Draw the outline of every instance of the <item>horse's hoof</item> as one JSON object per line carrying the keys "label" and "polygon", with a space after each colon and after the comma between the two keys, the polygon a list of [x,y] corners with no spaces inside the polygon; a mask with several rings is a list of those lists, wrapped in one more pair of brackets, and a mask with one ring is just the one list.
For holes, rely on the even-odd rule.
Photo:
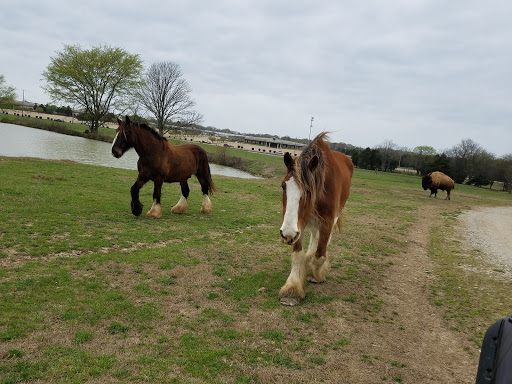
{"label": "horse's hoof", "polygon": [[158,204],[154,203],[149,211],[147,212],[146,217],[152,219],[159,219],[162,215],[162,209],[160,204]]}
{"label": "horse's hoof", "polygon": [[143,205],[139,203],[140,204],[133,204],[132,202],[131,207],[131,208],[133,215],[138,216],[140,216],[143,210]]}
{"label": "horse's hoof", "polygon": [[307,281],[312,283],[319,284],[323,283],[326,281],[324,280],[320,281],[316,279],[312,276],[307,276]]}
{"label": "horse's hoof", "polygon": [[280,299],[279,299],[281,304],[287,306],[295,306],[299,304],[301,300],[299,298],[295,297],[287,296],[283,296],[285,297],[280,297]]}
{"label": "horse's hoof", "polygon": [[172,214],[184,214],[186,212],[187,208],[187,207],[176,206],[172,208],[171,211]]}
{"label": "horse's hoof", "polygon": [[203,198],[203,199],[200,212],[203,214],[211,214],[212,210],[212,204],[207,194],[205,194]]}

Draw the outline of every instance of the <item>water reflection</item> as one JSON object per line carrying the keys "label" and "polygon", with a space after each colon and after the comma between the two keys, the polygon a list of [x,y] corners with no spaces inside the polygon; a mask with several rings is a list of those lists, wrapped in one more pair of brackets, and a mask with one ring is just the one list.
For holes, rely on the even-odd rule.
{"label": "water reflection", "polygon": [[[133,149],[124,154],[119,160],[111,156],[111,144],[105,142],[55,133],[38,129],[11,124],[0,123],[0,155],[11,157],[31,157],[58,160],[71,160],[79,163],[125,169],[136,170],[138,155]],[[245,172],[232,168],[215,164],[210,164],[211,174],[242,178],[258,178]]]}

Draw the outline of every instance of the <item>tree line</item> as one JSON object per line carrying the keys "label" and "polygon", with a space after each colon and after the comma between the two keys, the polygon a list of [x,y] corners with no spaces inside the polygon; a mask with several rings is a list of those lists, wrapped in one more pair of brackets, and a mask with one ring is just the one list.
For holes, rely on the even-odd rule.
{"label": "tree line", "polygon": [[[135,121],[144,121],[144,114],[152,120],[162,135],[171,130],[185,130],[191,128],[201,128],[202,115],[194,110],[195,103],[190,95],[191,89],[178,64],[171,62],[152,63],[145,71],[139,55],[130,53],[120,48],[105,45],[84,49],[78,45],[64,45],[63,49],[50,59],[50,63],[42,74],[46,84],[42,87],[53,100],[71,104],[80,115],[79,119],[87,121],[92,135],[97,134],[99,126],[114,119],[117,115],[126,114],[133,116]],[[512,184],[512,155],[497,158],[468,138],[459,144],[439,154],[432,147],[420,146],[413,149],[401,148],[389,140],[374,148],[362,148],[343,143],[331,143],[332,148],[351,156],[353,163],[360,168],[392,171],[399,167],[406,167],[422,175],[436,170],[446,173],[458,183],[466,183],[481,186],[492,185],[496,181],[501,182],[510,193]],[[0,108],[13,103],[15,96],[15,87],[6,85],[4,76],[0,74]],[[73,112],[72,108],[40,104],[35,109],[49,113],[59,113],[70,116]],[[306,143],[309,139],[294,139],[286,136],[281,139]]]}
{"label": "tree line", "polygon": [[52,104],[47,103],[46,105],[41,104],[37,105],[36,103],[33,107],[33,110],[39,113],[52,114],[57,114],[70,117],[73,116],[73,110],[69,105],[65,106],[59,106]]}
{"label": "tree line", "polygon": [[448,175],[457,183],[464,183],[469,185],[493,187],[495,181],[503,184],[502,189],[512,193],[512,154],[498,157],[487,151],[471,139],[463,139],[460,143],[440,153],[430,146],[418,146],[411,150],[399,147],[391,141],[387,141],[373,148],[361,148],[342,143],[332,143],[332,148],[345,153],[351,157],[354,165],[360,168],[384,171],[393,171],[400,167],[412,170],[418,174],[423,175],[435,171],[440,171]]}

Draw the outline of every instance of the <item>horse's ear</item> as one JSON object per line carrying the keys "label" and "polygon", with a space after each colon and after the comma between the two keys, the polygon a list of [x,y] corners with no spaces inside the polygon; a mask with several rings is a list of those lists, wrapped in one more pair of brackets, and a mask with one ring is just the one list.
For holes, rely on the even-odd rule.
{"label": "horse's ear", "polygon": [[290,153],[288,152],[286,152],[284,156],[284,162],[288,170],[290,170],[293,168],[294,162],[292,157]]}
{"label": "horse's ear", "polygon": [[118,117],[117,119],[118,125],[121,125],[122,123],[122,119],[121,121]]}
{"label": "horse's ear", "polygon": [[319,161],[317,156],[315,155],[310,161],[308,165],[310,171],[312,172],[317,168],[318,164]]}
{"label": "horse's ear", "polygon": [[130,123],[130,119],[128,115],[126,115],[126,125],[129,126],[131,122]]}

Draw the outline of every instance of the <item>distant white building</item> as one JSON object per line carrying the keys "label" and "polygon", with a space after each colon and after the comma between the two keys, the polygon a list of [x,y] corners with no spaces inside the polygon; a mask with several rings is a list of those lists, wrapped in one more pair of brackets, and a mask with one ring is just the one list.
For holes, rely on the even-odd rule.
{"label": "distant white building", "polygon": [[307,144],[298,143],[290,141],[280,139],[275,136],[271,138],[263,137],[248,136],[244,136],[243,139],[246,144],[251,144],[270,148],[283,149],[294,149],[299,150],[305,147]]}
{"label": "distant white building", "polygon": [[27,101],[24,101],[14,100],[14,106],[22,107],[27,108],[35,108],[33,107],[39,105],[39,104]]}

